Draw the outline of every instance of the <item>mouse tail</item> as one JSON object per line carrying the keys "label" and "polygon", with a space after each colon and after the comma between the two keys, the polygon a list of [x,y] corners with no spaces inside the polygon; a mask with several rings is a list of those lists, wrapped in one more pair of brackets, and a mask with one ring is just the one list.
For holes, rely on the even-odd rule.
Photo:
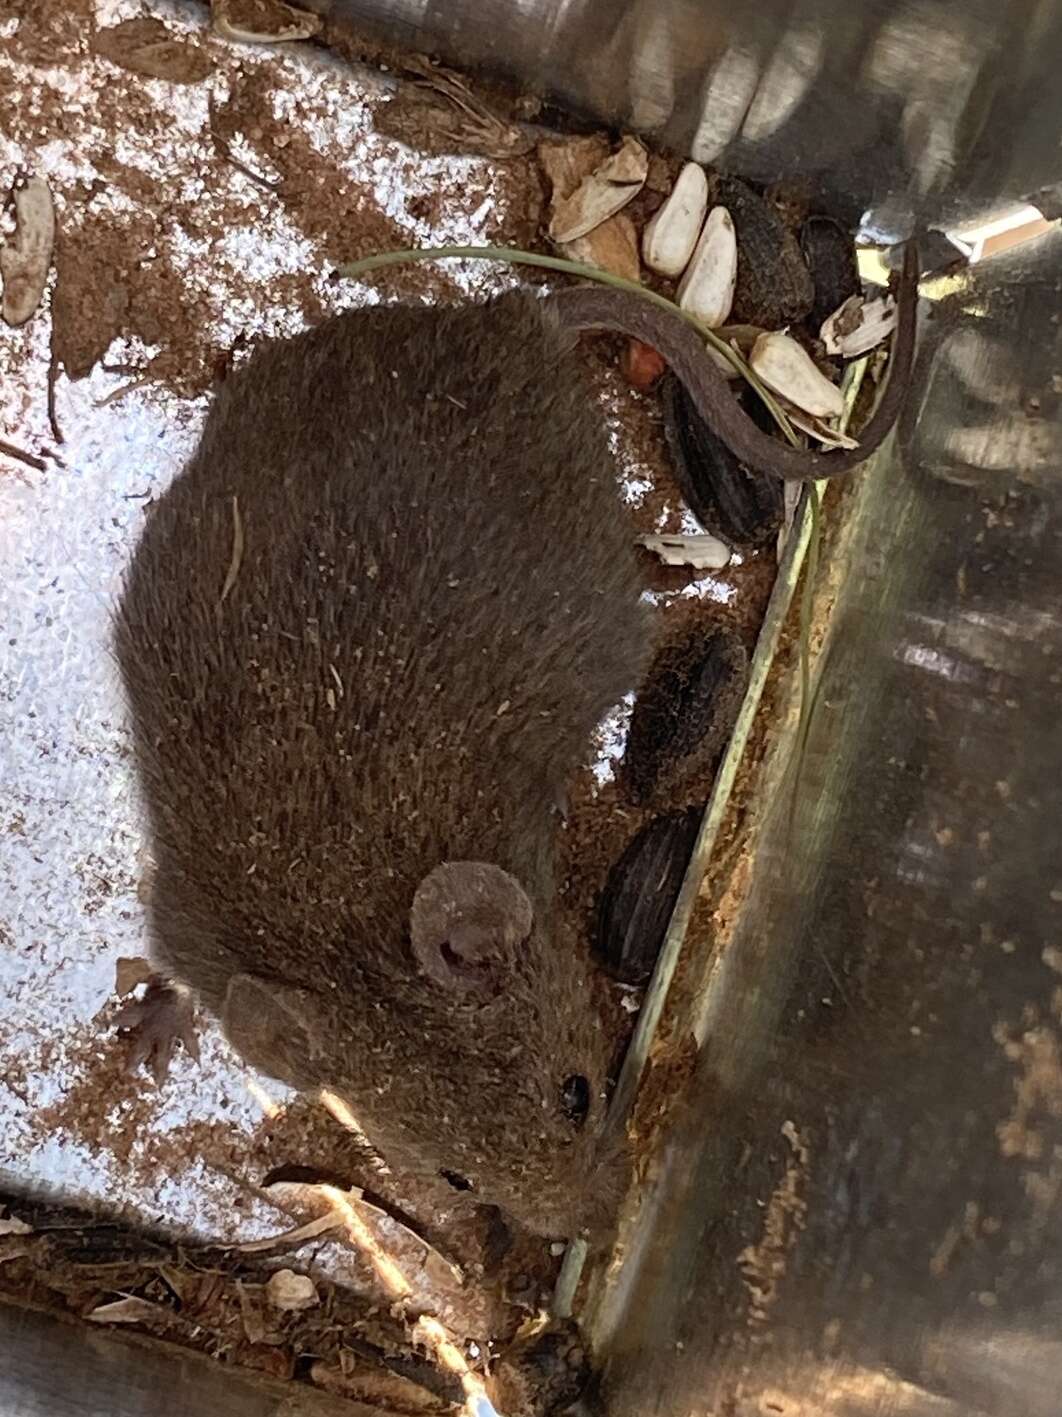
{"label": "mouse tail", "polygon": [[589,330],[609,330],[632,337],[656,349],[687,388],[700,416],[750,471],[776,475],[788,480],[805,481],[831,478],[851,472],[869,457],[891,430],[907,392],[916,340],[919,258],[915,241],[907,242],[898,291],[897,319],[886,387],[869,422],[864,426],[858,448],[822,453],[791,447],[759,428],[738,403],[724,374],[718,369],[695,327],[676,312],[673,316],[661,306],[634,293],[587,284],[552,294],[543,302],[554,310],[561,327],[576,333]]}

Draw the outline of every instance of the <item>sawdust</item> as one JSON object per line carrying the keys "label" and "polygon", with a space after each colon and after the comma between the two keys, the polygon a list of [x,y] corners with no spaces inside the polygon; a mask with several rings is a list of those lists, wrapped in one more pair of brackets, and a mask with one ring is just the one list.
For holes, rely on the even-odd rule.
{"label": "sawdust", "polygon": [[766,1321],[786,1272],[787,1256],[795,1245],[806,1220],[807,1204],[804,1198],[808,1181],[809,1153],[792,1121],[787,1121],[782,1128],[782,1134],[788,1144],[790,1153],[783,1175],[766,1204],[762,1233],[758,1242],[745,1248],[737,1257],[749,1298],[748,1322],[754,1327]]}

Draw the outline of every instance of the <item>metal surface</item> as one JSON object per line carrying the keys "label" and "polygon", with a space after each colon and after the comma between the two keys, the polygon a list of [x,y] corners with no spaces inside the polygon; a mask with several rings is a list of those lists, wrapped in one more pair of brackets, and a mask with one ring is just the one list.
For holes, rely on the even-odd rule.
{"label": "metal surface", "polygon": [[982,272],[983,282],[935,311],[925,331],[917,388],[894,451],[864,480],[828,643],[793,831],[784,800],[757,856],[751,893],[706,1011],[707,1039],[687,1110],[641,1220],[641,1240],[595,1314],[596,1337],[607,1358],[611,1414],[889,1413],[1043,1417],[1058,1412],[1062,1165],[1062,744],[1062,423],[1059,419],[1062,238],[1059,233]]}
{"label": "metal surface", "polygon": [[834,207],[894,234],[905,232],[912,214],[939,225],[986,212],[1058,181],[1062,91],[1053,79],[1062,42],[1062,8],[1053,0],[967,0],[762,0],[754,5],[685,0],[487,0],[316,0],[315,8],[350,19],[357,29],[392,43],[439,54],[451,63],[502,73],[578,112],[647,133],[662,144],[755,179],[803,178]]}

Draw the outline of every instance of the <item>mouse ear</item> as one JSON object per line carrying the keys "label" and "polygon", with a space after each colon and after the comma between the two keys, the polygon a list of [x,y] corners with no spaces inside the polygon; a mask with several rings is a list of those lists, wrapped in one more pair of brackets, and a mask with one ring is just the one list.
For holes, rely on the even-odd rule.
{"label": "mouse ear", "polygon": [[306,995],[301,991],[247,974],[238,974],[231,979],[226,992],[221,1019],[226,1036],[244,1060],[257,1069],[299,1090],[307,1090],[319,1085],[312,1060],[316,1052],[311,1035],[311,1016]]}
{"label": "mouse ear", "polygon": [[519,946],[530,936],[533,922],[532,904],[516,877],[493,864],[478,862],[451,862],[440,865],[421,881],[414,898],[410,918],[412,947],[421,970],[439,985],[464,992],[494,992],[502,983],[503,972]]}

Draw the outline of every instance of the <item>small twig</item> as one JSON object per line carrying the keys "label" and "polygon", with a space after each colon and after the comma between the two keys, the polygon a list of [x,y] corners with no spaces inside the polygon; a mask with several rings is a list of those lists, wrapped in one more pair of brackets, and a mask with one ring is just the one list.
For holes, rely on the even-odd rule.
{"label": "small twig", "polygon": [[486,131],[501,135],[515,131],[513,125],[503,119],[477,97],[468,86],[464,84],[458,76],[450,71],[432,64],[412,55],[406,62],[406,68],[420,77],[423,85],[442,95],[475,122],[481,125]]}
{"label": "small twig", "polygon": [[153,382],[151,375],[145,375],[114,390],[95,403],[95,407],[99,409],[112,404],[132,392]]}
{"label": "small twig", "polygon": [[42,472],[47,470],[47,465],[44,460],[0,438],[0,453],[20,462],[33,469]]}
{"label": "small twig", "polygon": [[231,558],[219,599],[218,612],[230,593],[238,575],[242,561],[244,548],[244,531],[239,509],[237,496],[233,495],[232,499],[233,531],[233,538]]}
{"label": "small twig", "polygon": [[56,383],[59,372],[59,361],[53,350],[49,365],[47,380],[47,413],[50,427],[54,440],[60,445],[66,443],[59,424],[56,406]]}
{"label": "small twig", "polygon": [[412,1215],[377,1192],[352,1184],[347,1178],[320,1171],[314,1167],[292,1165],[275,1168],[264,1177],[261,1186],[266,1192],[274,1185],[293,1184],[323,1192],[326,1200],[336,1201],[334,1193],[339,1192],[349,1204],[352,1200],[361,1209],[395,1224],[440,1261],[459,1283],[464,1283],[463,1267],[432,1242]]}
{"label": "small twig", "polygon": [[208,99],[209,126],[213,143],[221,159],[261,188],[273,195],[277,193],[281,185],[281,180],[272,181],[254,170],[235,155],[228,141],[218,130],[216,125],[217,115],[213,94]]}
{"label": "small twig", "polygon": [[307,1223],[273,1236],[226,1247],[243,1254],[262,1253],[281,1248],[289,1250],[329,1231],[342,1228],[345,1222],[342,1211],[335,1209]]}
{"label": "small twig", "polygon": [[255,171],[236,156],[225,141],[215,136],[215,141],[222,159],[262,189],[271,194],[276,195],[281,185],[280,180],[272,181]]}

